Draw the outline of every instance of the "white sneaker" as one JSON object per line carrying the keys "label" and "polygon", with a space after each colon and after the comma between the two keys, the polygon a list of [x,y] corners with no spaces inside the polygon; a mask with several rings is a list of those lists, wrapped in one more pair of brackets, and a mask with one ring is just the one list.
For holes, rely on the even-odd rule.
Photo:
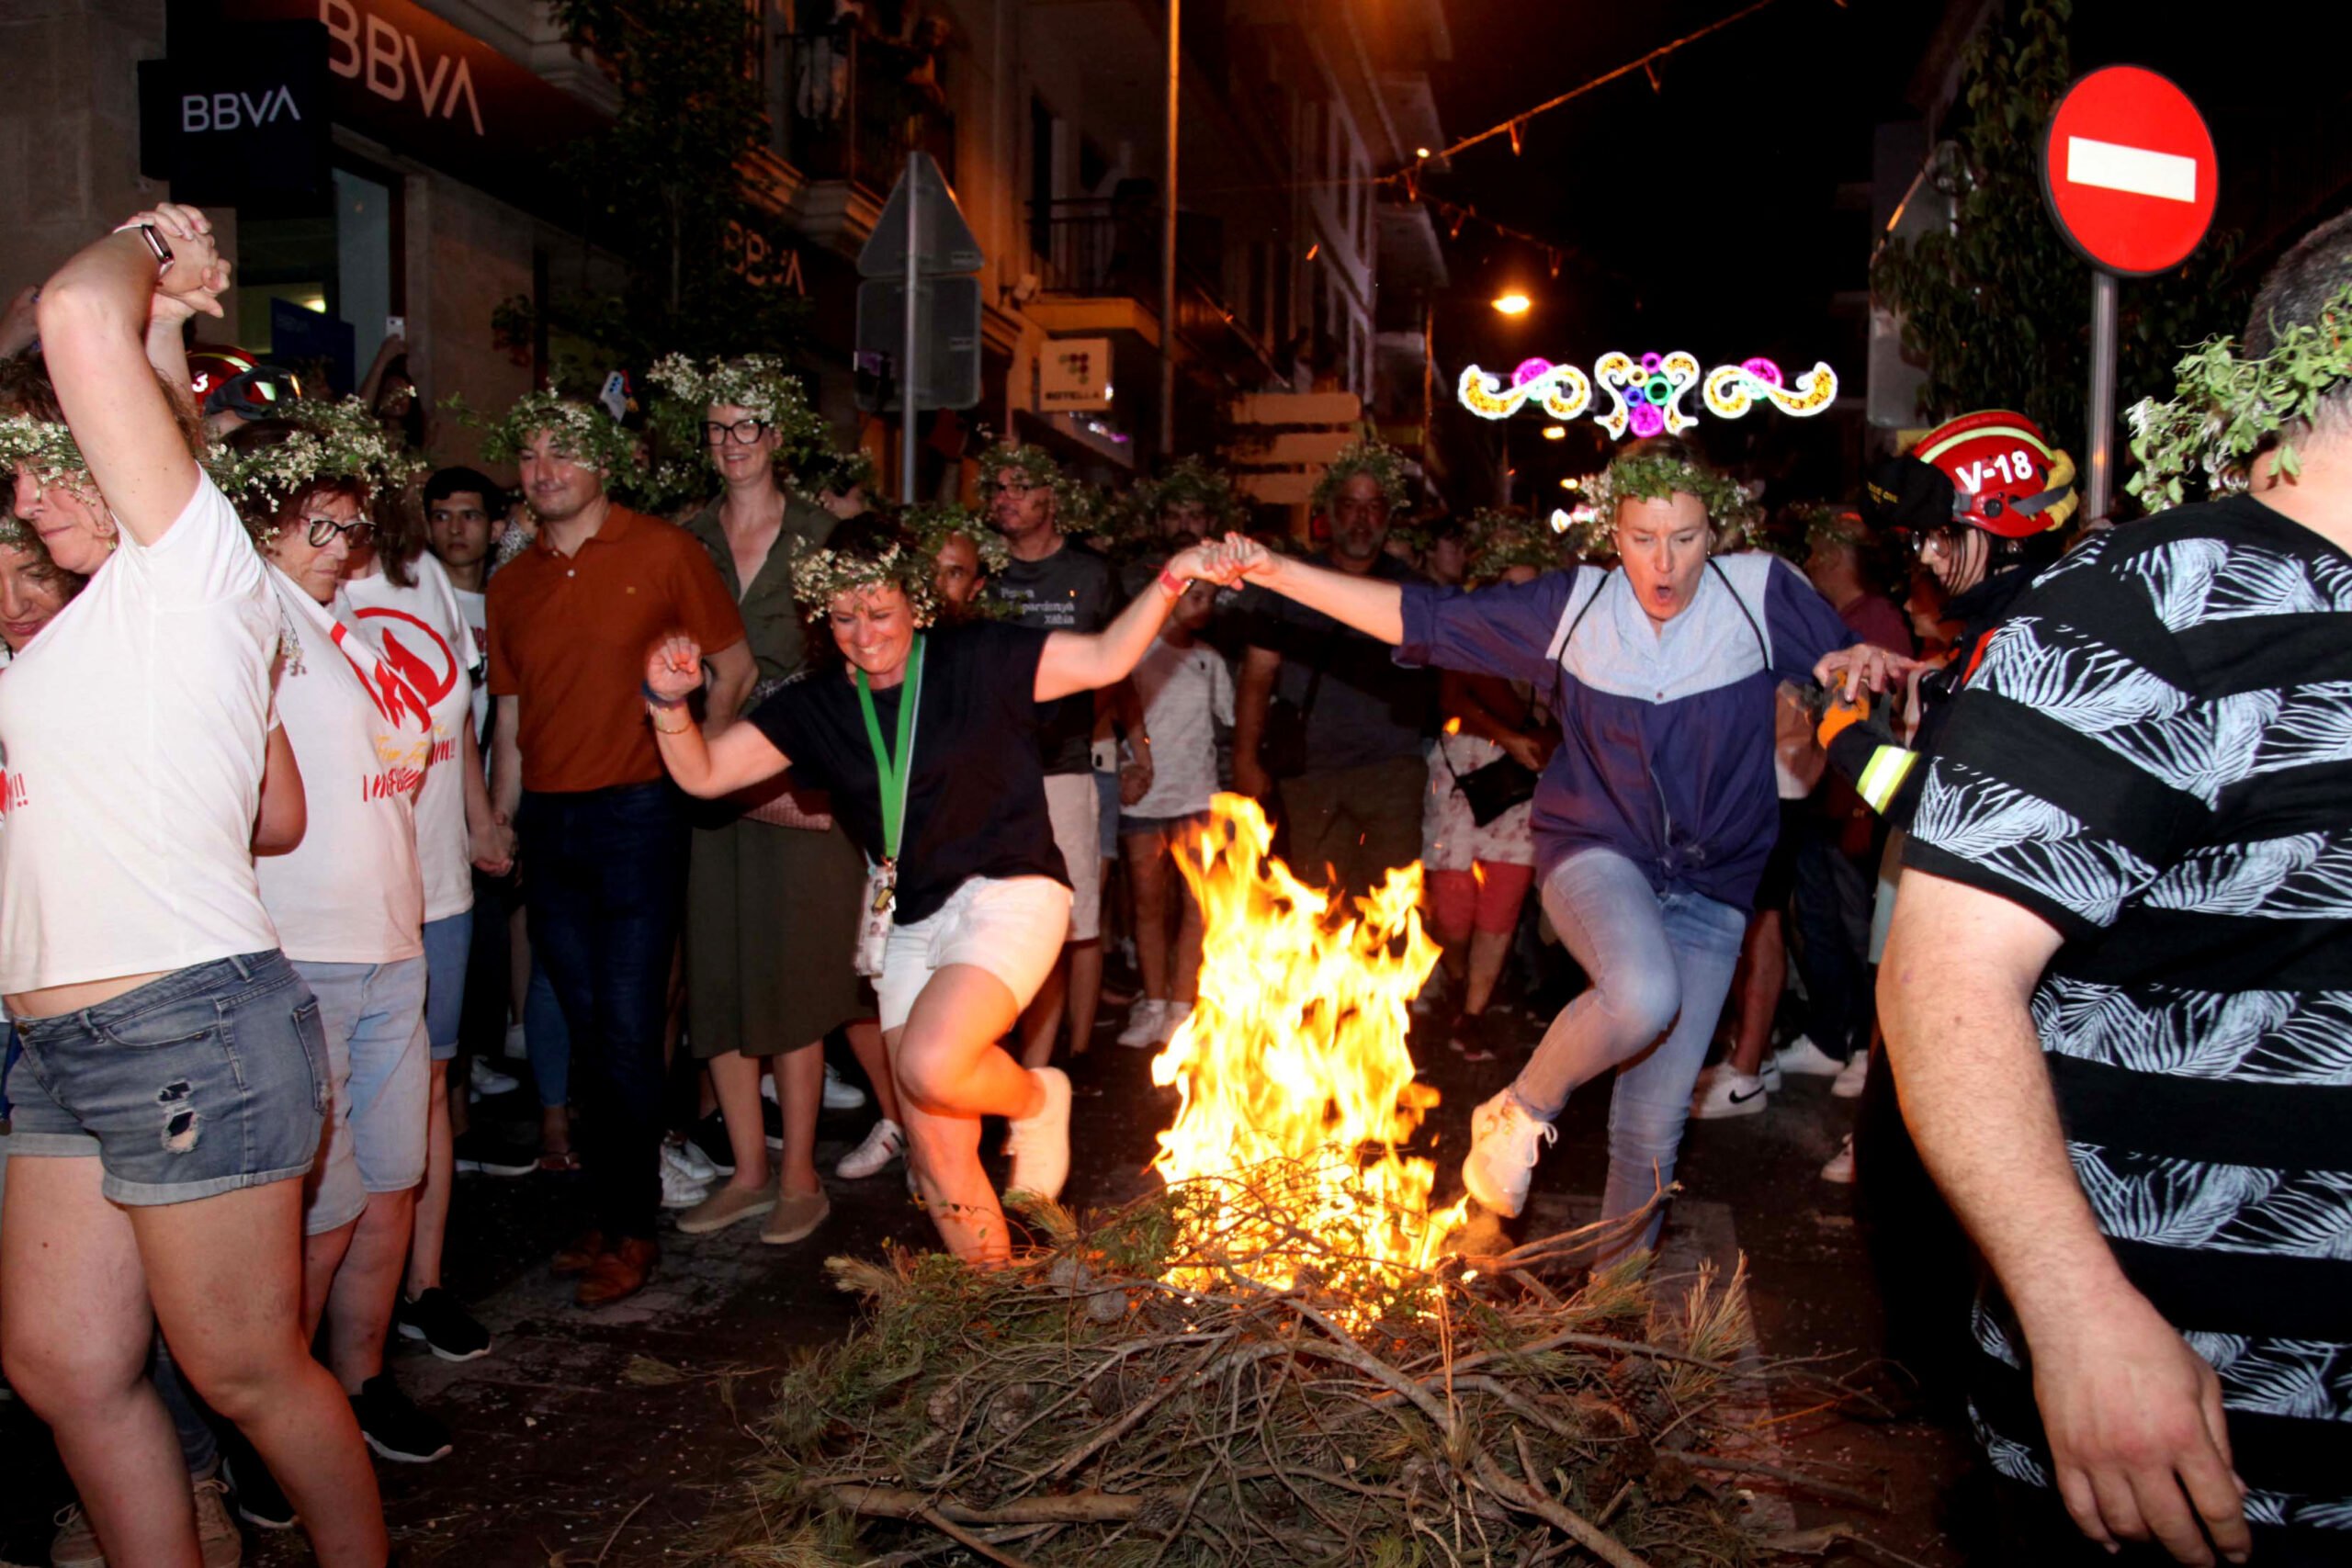
{"label": "white sneaker", "polygon": [[1544,1145],[1557,1142],[1557,1129],[1530,1113],[1508,1086],[1473,1111],[1473,1147],[1464,1165],[1464,1186],[1482,1207],[1506,1217],[1516,1216],[1523,1207],[1534,1166]]}
{"label": "white sneaker", "polygon": [[1800,1034],[1774,1055],[1774,1064],[1781,1073],[1803,1076],[1834,1077],[1843,1070],[1845,1065],[1843,1061],[1824,1052],[1806,1036]]}
{"label": "white sneaker", "polygon": [[899,1125],[887,1117],[877,1121],[859,1145],[842,1157],[836,1167],[837,1175],[847,1179],[860,1179],[877,1175],[904,1154],[905,1135]]}
{"label": "white sneaker", "polygon": [[1155,1046],[1163,1043],[1167,1037],[1164,1032],[1170,1004],[1163,999],[1146,997],[1136,1001],[1130,1012],[1128,1022],[1116,1038],[1119,1045],[1136,1048]]}
{"label": "white sneaker", "polygon": [[1699,1120],[1721,1119],[1758,1114],[1767,1108],[1769,1090],[1763,1075],[1741,1073],[1727,1063],[1708,1069],[1702,1077],[1695,1093],[1690,1116]]}
{"label": "white sneaker", "polygon": [[478,1055],[472,1058],[469,1072],[471,1090],[478,1096],[493,1096],[510,1092],[519,1087],[519,1079],[492,1066],[487,1059]]}
{"label": "white sneaker", "polygon": [[1032,1117],[1011,1120],[1006,1148],[1012,1161],[1005,1190],[1029,1191],[1046,1199],[1057,1199],[1067,1179],[1069,1161],[1069,1130],[1072,1089],[1063,1071],[1048,1066],[1032,1070],[1045,1090],[1044,1104]]}
{"label": "white sneaker", "polygon": [[828,1063],[824,1072],[822,1109],[833,1111],[859,1110],[867,1103],[867,1096],[863,1089],[842,1079],[833,1067]]}
{"label": "white sneaker", "polygon": [[673,1210],[690,1208],[701,1202],[708,1194],[707,1185],[693,1180],[666,1156],[661,1161],[662,1207]]}
{"label": "white sneaker", "polygon": [[1192,1004],[1171,1002],[1168,1003],[1163,1016],[1164,1022],[1159,1037],[1160,1043],[1171,1043],[1180,1029],[1189,1019],[1193,1010]]}
{"label": "white sneaker", "polygon": [[1760,1075],[1768,1093],[1781,1093],[1785,1086],[1784,1077],[1775,1054],[1768,1053],[1763,1059],[1760,1069]]}
{"label": "white sneaker", "polygon": [[1821,1179],[1831,1183],[1844,1185],[1852,1183],[1855,1176],[1854,1141],[1852,1134],[1844,1135],[1839,1151],[1820,1170]]}
{"label": "white sneaker", "polygon": [[716,1167],[702,1151],[680,1136],[673,1134],[665,1138],[662,1149],[662,1157],[665,1166],[675,1168],[688,1180],[707,1186],[720,1175]]}
{"label": "white sneaker", "polygon": [[1834,1079],[1830,1090],[1834,1097],[1843,1099],[1859,1099],[1864,1092],[1871,1064],[1871,1053],[1867,1047],[1857,1049]]}

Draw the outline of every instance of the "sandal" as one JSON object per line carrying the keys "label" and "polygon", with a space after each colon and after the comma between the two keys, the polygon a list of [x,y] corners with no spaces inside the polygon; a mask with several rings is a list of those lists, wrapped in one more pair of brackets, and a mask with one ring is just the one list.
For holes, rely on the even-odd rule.
{"label": "sandal", "polygon": [[1466,1062],[1480,1063],[1496,1060],[1498,1054],[1490,1043],[1494,1032],[1484,1015],[1459,1015],[1448,1035],[1447,1045]]}
{"label": "sandal", "polygon": [[578,1154],[569,1149],[543,1152],[539,1156],[537,1168],[540,1173],[563,1174],[576,1172],[582,1168]]}

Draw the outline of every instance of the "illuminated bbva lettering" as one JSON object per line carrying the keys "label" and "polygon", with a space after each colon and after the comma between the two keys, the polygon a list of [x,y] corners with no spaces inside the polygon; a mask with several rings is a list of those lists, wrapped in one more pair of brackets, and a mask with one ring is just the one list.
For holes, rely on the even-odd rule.
{"label": "illuminated bbva lettering", "polygon": [[413,85],[415,100],[426,118],[457,118],[461,101],[476,134],[486,135],[478,96],[465,60],[447,54],[437,56],[429,73],[415,38],[373,14],[361,16],[352,0],[319,0],[319,15],[332,39],[328,65],[339,76],[362,80],[368,91],[395,103],[408,102]]}
{"label": "illuminated bbva lettering", "polygon": [[281,118],[299,120],[303,118],[287,85],[263,89],[258,98],[241,92],[183,95],[181,101],[182,130],[187,133],[235,130],[266,124]]}

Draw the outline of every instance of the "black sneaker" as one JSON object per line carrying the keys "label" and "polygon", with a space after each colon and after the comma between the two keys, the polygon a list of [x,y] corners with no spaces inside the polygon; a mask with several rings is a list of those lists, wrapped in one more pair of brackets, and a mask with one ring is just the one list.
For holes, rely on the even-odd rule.
{"label": "black sneaker", "polygon": [[381,1458],[400,1462],[429,1463],[447,1456],[453,1448],[446,1425],[419,1409],[403,1394],[388,1373],[366,1380],[360,1392],[349,1399],[368,1445]]}
{"label": "black sneaker", "polygon": [[413,1300],[401,1296],[396,1299],[395,1324],[401,1337],[424,1342],[435,1357],[453,1362],[469,1361],[488,1354],[492,1341],[488,1330],[469,1314],[446,1289],[431,1286]]}
{"label": "black sneaker", "polygon": [[722,1117],[715,1111],[695,1123],[685,1135],[721,1177],[731,1176],[736,1169],[731,1148]]}
{"label": "black sneaker", "polygon": [[298,1524],[297,1513],[254,1450],[233,1428],[221,1435],[223,1477],[230,1486],[237,1516],[251,1526],[273,1531],[291,1530]]}
{"label": "black sneaker", "polygon": [[478,1173],[512,1179],[530,1174],[537,1168],[538,1160],[536,1152],[489,1135],[483,1129],[470,1129],[454,1142],[455,1170],[459,1173]]}
{"label": "black sneaker", "polygon": [[781,1151],[784,1145],[784,1125],[780,1106],[775,1101],[763,1098],[761,1101],[765,1144],[770,1151]]}

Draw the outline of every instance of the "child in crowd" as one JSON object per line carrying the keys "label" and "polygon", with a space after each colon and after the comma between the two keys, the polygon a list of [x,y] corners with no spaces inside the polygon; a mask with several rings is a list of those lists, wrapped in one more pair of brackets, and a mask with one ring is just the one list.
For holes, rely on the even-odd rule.
{"label": "child in crowd", "polygon": [[[1145,990],[1118,1039],[1122,1045],[1148,1048],[1169,1041],[1192,1010],[1203,939],[1202,913],[1172,861],[1204,821],[1211,796],[1217,788],[1216,726],[1234,723],[1234,691],[1226,660],[1199,639],[1214,611],[1217,588],[1204,579],[1191,583],[1131,676],[1145,709],[1150,757],[1147,785],[1121,809],[1119,823],[1133,892],[1135,941]],[[1171,943],[1169,927],[1170,884],[1181,906]]]}

